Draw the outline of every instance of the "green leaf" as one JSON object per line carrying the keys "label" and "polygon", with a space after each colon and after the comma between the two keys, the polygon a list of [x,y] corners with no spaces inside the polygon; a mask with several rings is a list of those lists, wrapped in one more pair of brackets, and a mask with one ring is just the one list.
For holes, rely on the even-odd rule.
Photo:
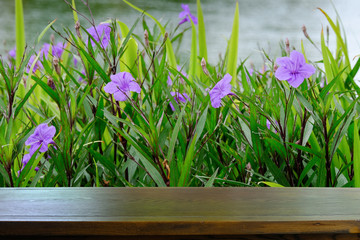
{"label": "green leaf", "polygon": [[283,171],[277,167],[273,160],[266,157],[262,159],[265,163],[268,169],[271,173],[275,179],[278,183],[284,186],[290,186],[289,182],[287,180],[285,174],[284,176],[284,171]]}
{"label": "green leaf", "polygon": [[354,180],[354,187],[360,187],[360,153],[359,149],[360,149],[359,131],[357,126],[357,122],[358,122],[355,118],[354,123],[354,135],[353,150],[353,154]]}
{"label": "green leaf", "polygon": [[[169,38],[167,38],[165,43],[166,47],[167,57],[168,57],[169,65],[170,66],[176,69],[177,65],[176,59],[171,42]],[[140,12],[146,15],[152,19],[159,27],[161,31],[161,33],[165,36],[166,31],[164,27],[162,26],[158,20],[148,13],[137,7],[126,0],[122,0],[131,7]]]}
{"label": "green leaf", "polygon": [[19,67],[22,60],[22,58],[24,54],[26,42],[25,39],[25,27],[24,23],[23,6],[22,0],[15,0],[15,17],[16,37],[16,65],[17,69]]}
{"label": "green leaf", "polygon": [[258,183],[262,183],[270,187],[284,187],[284,186],[277,183],[265,181],[262,181]]}
{"label": "green leaf", "polygon": [[308,162],[303,170],[300,175],[298,182],[298,186],[301,186],[302,182],[305,177],[313,167],[314,166],[320,161],[320,158],[319,158],[315,156],[316,157],[314,157],[309,161],[311,162]]}
{"label": "green leaf", "polygon": [[32,79],[35,80],[36,83],[41,86],[41,88],[56,102],[59,106],[60,102],[60,98],[57,92],[56,92],[44,82],[42,80],[35,76],[32,76]]}
{"label": "green leaf", "polygon": [[329,80],[334,78],[331,66],[329,59],[328,52],[329,52],[327,46],[325,44],[323,28],[321,31],[321,50],[323,57],[323,61],[325,70],[326,78]]}
{"label": "green leaf", "polygon": [[37,43],[39,43],[44,35],[53,24],[54,22],[55,24],[56,19],[54,20],[48,24],[45,28],[40,34],[37,39]]}
{"label": "green leaf", "polygon": [[21,101],[16,107],[14,115],[15,117],[16,119],[16,117],[19,113],[21,110],[21,109],[24,105],[33,92],[35,88],[36,88],[38,84],[36,82],[31,88],[29,91],[28,90],[25,96]]}
{"label": "green leaf", "polygon": [[72,0],[72,8],[75,9],[71,12],[73,12],[74,24],[75,22],[75,25],[78,20],[78,16],[76,10],[75,0]]}
{"label": "green leaf", "polygon": [[344,53],[345,57],[345,62],[346,66],[350,66],[350,63],[348,55],[347,47],[341,35],[340,28],[334,24],[334,23],[325,11],[320,8],[318,8],[325,16],[327,19],[330,25],[335,33],[337,37],[337,41],[340,45],[343,53]]}
{"label": "green leaf", "polygon": [[138,45],[135,39],[131,38],[130,38],[125,47],[124,52],[120,59],[120,70],[123,72],[131,72],[135,79],[138,75],[137,63],[138,61]]}
{"label": "green leaf", "polygon": [[195,143],[194,139],[197,138],[196,133],[187,151],[183,166],[182,166],[181,170],[180,179],[179,177],[178,187],[186,187],[188,183],[188,181],[190,174],[191,168],[191,164],[193,159],[195,146],[196,142]]}
{"label": "green leaf", "polygon": [[206,183],[204,187],[213,187],[213,184],[218,172],[218,168],[219,169],[218,167],[214,173]]}
{"label": "green leaf", "polygon": [[238,52],[239,32],[239,10],[238,3],[237,1],[235,9],[235,13],[233,22],[233,26],[231,35],[228,47],[228,58],[226,72],[230,74],[232,77],[232,81],[230,82],[234,85],[237,81],[237,62]]}
{"label": "green leaf", "polygon": [[183,108],[178,118],[171,136],[168,152],[167,159],[170,164],[172,161],[173,156],[175,147],[175,145],[178,135],[180,128],[182,125],[182,119],[185,112],[186,108]]}
{"label": "green leaf", "polygon": [[320,158],[321,157],[321,153],[318,152],[311,148],[306,147],[298,144],[292,143],[289,142],[288,144],[294,147],[303,151],[314,155]]}
{"label": "green leaf", "polygon": [[144,166],[147,171],[148,171],[150,176],[154,181],[157,185],[159,187],[166,187],[166,185],[163,180],[158,170],[137,150],[139,149],[133,148],[139,153],[138,155],[141,162]]}
{"label": "green leaf", "polygon": [[205,25],[204,21],[202,8],[201,5],[200,0],[197,0],[197,8],[198,26],[198,32],[199,42],[198,40],[199,46],[199,54],[200,58],[204,58],[206,61],[207,63],[207,51],[206,36]]}
{"label": "green leaf", "polygon": [[197,46],[196,28],[191,19],[192,32],[192,36],[191,49],[190,61],[189,70],[189,76],[188,78],[190,81],[194,79],[196,75],[196,69],[198,64],[197,55]]}
{"label": "green leaf", "polygon": [[101,67],[97,61],[91,56],[82,48],[79,48],[79,51],[84,55],[86,59],[96,71],[101,77],[104,81],[106,83],[107,83],[111,81],[109,77],[106,73]]}

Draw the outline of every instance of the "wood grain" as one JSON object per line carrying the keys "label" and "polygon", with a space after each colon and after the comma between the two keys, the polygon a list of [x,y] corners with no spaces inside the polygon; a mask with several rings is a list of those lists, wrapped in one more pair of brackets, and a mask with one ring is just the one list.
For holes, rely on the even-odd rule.
{"label": "wood grain", "polygon": [[29,239],[33,237],[37,239],[90,239],[135,239],[193,239],[315,239],[359,239],[360,229],[360,191],[356,189],[310,188],[36,188],[32,189],[26,188],[10,189],[2,188],[0,192],[0,236],[9,239]]}

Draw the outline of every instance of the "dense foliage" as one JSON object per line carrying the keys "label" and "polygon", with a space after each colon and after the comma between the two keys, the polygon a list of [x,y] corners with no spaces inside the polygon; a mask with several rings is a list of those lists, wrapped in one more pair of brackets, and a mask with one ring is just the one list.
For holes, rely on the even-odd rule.
{"label": "dense foliage", "polygon": [[[76,11],[74,1],[70,5],[74,11],[75,29],[59,31],[50,23],[39,37],[39,41],[51,27],[57,37],[37,51],[27,49],[24,54],[14,50],[0,60],[0,107],[1,111],[0,128],[0,186],[188,186],[337,186],[360,186],[360,167],[358,118],[360,89],[354,81],[360,62],[353,63],[349,58],[345,39],[338,24],[334,22],[323,12],[336,36],[337,48],[331,52],[322,31],[320,49],[324,60],[316,63],[307,58],[302,42],[297,50],[286,41],[279,59],[273,60],[266,55],[266,67],[261,72],[247,67],[245,62],[238,64],[239,13],[236,5],[232,32],[224,59],[213,65],[208,64],[204,22],[199,0],[196,18],[184,4],[179,25],[171,31],[147,13],[124,1],[140,12],[139,20],[130,28],[117,19],[96,25],[94,20]],[[191,31],[190,60],[180,66],[178,52],[174,51],[187,30]],[[132,31],[137,24],[143,26],[144,34],[138,35]],[[78,20],[78,15],[93,26],[85,29]],[[17,49],[25,48],[23,43],[24,37],[17,41]],[[154,27],[149,28],[148,21],[155,21]],[[305,37],[311,41],[304,28]]]}

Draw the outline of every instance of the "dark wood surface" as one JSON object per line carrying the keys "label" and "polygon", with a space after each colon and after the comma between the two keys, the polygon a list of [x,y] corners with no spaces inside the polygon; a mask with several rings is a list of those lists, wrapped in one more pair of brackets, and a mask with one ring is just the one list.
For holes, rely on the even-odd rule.
{"label": "dark wood surface", "polygon": [[83,237],[87,239],[164,239],[315,239],[360,239],[360,189],[306,188],[32,188],[20,188],[16,189],[4,188],[0,190],[0,239],[49,239],[78,239]]}

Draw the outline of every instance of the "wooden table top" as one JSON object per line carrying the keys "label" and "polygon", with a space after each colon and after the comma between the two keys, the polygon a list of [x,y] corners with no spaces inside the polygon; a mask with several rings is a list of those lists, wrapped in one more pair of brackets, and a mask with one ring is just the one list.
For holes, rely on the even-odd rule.
{"label": "wooden table top", "polygon": [[125,236],[144,235],[225,235],[260,234],[341,233],[360,233],[360,189],[330,188],[31,188],[1,188],[0,193],[0,235],[20,235],[45,234],[56,235],[121,235]]}

